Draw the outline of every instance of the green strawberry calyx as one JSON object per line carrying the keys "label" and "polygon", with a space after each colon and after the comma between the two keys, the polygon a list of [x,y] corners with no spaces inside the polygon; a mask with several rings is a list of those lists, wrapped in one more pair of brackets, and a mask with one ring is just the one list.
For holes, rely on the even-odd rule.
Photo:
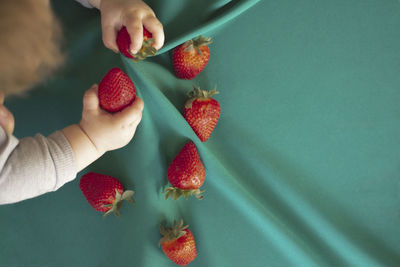
{"label": "green strawberry calyx", "polygon": [[102,205],[104,207],[110,207],[110,209],[103,215],[103,219],[104,218],[110,214],[113,213],[117,216],[115,217],[120,217],[120,210],[122,206],[123,200],[125,200],[133,204],[134,202],[133,198],[134,192],[135,191],[129,190],[124,191],[122,195],[121,195],[117,189],[115,189],[116,194],[115,195],[115,200],[112,204]]}
{"label": "green strawberry calyx", "polygon": [[129,53],[132,55],[133,59],[132,59],[133,61],[138,62],[143,60],[149,56],[155,56],[157,53],[157,49],[152,46],[153,42],[154,44],[154,39],[152,38],[148,39],[145,39],[143,42],[141,49],[135,54]]}
{"label": "green strawberry calyx", "polygon": [[182,196],[184,196],[186,200],[187,198],[188,200],[189,196],[193,196],[200,200],[204,198],[203,197],[202,192],[203,194],[205,190],[195,189],[191,189],[187,190],[181,189],[174,187],[168,187],[162,192],[165,193],[165,199],[167,199],[170,197],[171,197],[175,200],[179,199]]}
{"label": "green strawberry calyx", "polygon": [[212,43],[212,41],[210,37],[204,37],[200,35],[200,36],[185,42],[184,46],[186,52],[190,51],[193,49],[194,49],[199,53],[197,54],[202,55],[202,53],[200,49],[201,46],[207,46]]}
{"label": "green strawberry calyx", "polygon": [[181,219],[179,223],[175,220],[174,219],[174,223],[172,227],[165,227],[165,226],[161,224],[160,227],[160,232],[163,237],[161,239],[159,243],[159,245],[165,242],[172,241],[170,240],[175,240],[185,235],[187,233],[184,230],[188,228],[190,226],[184,224],[183,220]]}
{"label": "green strawberry calyx", "polygon": [[206,91],[208,90],[201,90],[200,88],[196,87],[194,87],[194,89],[188,93],[188,95],[189,99],[187,100],[185,104],[185,108],[191,108],[192,106],[193,101],[198,99],[205,100],[210,98],[214,95],[218,94],[220,93],[216,90],[216,86],[213,90]]}

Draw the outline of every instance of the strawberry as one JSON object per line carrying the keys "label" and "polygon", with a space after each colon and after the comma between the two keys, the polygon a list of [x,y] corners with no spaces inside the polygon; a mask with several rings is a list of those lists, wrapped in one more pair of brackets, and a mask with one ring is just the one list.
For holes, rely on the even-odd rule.
{"label": "strawberry", "polygon": [[121,69],[117,68],[112,68],[103,78],[99,85],[98,90],[98,95],[101,108],[102,108],[110,112],[116,112],[120,111],[131,104],[135,100],[136,96],[136,92],[135,87],[129,76],[124,73]]}
{"label": "strawberry", "polygon": [[200,88],[194,88],[189,94],[189,98],[185,104],[184,112],[184,116],[186,120],[192,128],[201,141],[204,142],[208,140],[218,121],[220,114],[220,107],[219,103],[214,99],[210,97],[214,95],[220,93],[214,89],[210,91],[201,90]]}
{"label": "strawberry", "polygon": [[192,233],[188,228],[188,225],[183,226],[183,220],[181,220],[179,224],[175,221],[173,227],[168,227],[160,226],[160,231],[163,236],[164,237],[160,240],[160,244],[163,251],[168,258],[178,265],[183,266],[187,265],[194,260],[197,256],[197,252],[194,237]]}
{"label": "strawberry", "polygon": [[205,67],[209,61],[210,53],[208,45],[211,44],[211,38],[200,36],[196,38],[188,41],[174,48],[172,56],[174,70],[177,77],[183,79],[191,80],[199,74]]}
{"label": "strawberry", "polygon": [[177,155],[169,166],[167,172],[167,177],[172,187],[165,188],[164,192],[167,200],[170,195],[175,200],[183,195],[187,199],[190,194],[201,200],[204,197],[200,194],[204,192],[199,189],[204,182],[205,176],[206,175],[204,166],[197,151],[195,144],[189,140]]}
{"label": "strawberry", "polygon": [[120,181],[113,177],[92,172],[82,175],[79,186],[85,197],[90,205],[96,210],[105,213],[104,217],[111,213],[115,213],[118,218],[120,214],[120,209],[122,206],[122,200],[126,200],[131,203],[134,202],[132,198],[134,191],[128,190],[124,191]]}
{"label": "strawberry", "polygon": [[152,38],[152,34],[145,28],[143,26],[143,38],[144,36],[142,47],[139,52],[135,54],[131,54],[130,50],[130,46],[131,42],[130,36],[125,26],[123,26],[119,32],[117,36],[117,40],[116,40],[119,50],[122,54],[128,58],[133,59],[135,62],[143,60],[148,56],[152,56],[156,55],[157,51],[152,45],[154,43],[154,39]]}

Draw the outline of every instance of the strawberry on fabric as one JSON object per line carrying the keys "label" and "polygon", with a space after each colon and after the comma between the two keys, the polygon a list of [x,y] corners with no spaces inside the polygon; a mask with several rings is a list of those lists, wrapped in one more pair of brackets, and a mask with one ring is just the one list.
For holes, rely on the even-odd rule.
{"label": "strawberry on fabric", "polygon": [[136,92],[135,87],[129,76],[124,73],[121,69],[117,68],[112,68],[103,78],[99,85],[98,90],[98,95],[101,108],[110,112],[117,112],[122,110],[126,107],[133,103],[136,97]]}
{"label": "strawberry on fabric", "polygon": [[179,224],[175,221],[173,227],[164,227],[162,224],[160,227],[160,232],[163,237],[160,241],[160,244],[163,251],[168,258],[178,265],[183,266],[187,265],[194,260],[197,256],[197,252],[194,237],[192,233],[188,228],[188,225],[183,226],[183,220],[181,220]]}
{"label": "strawberry on fabric", "polygon": [[80,182],[79,186],[85,197],[90,205],[96,210],[105,213],[103,218],[113,212],[118,218],[120,215],[120,210],[122,206],[123,200],[125,200],[131,203],[135,203],[132,197],[135,191],[129,190],[124,191],[123,187],[119,180],[111,176],[91,172],[82,176]]}
{"label": "strawberry on fabric", "polygon": [[204,166],[201,160],[195,145],[192,141],[187,142],[174,159],[169,166],[167,172],[167,176],[168,180],[172,186],[165,189],[163,193],[167,194],[166,195],[166,200],[170,196],[175,200],[176,200],[183,195],[186,199],[192,195],[199,199],[204,197],[200,194],[205,191],[199,188],[203,185],[206,173]]}
{"label": "strawberry on fabric", "polygon": [[211,38],[207,37],[200,36],[196,38],[188,41],[174,48],[172,56],[174,70],[177,77],[183,79],[191,80],[199,74],[205,67],[209,61],[210,53],[208,45],[211,44]]}
{"label": "strawberry on fabric", "polygon": [[202,90],[199,88],[193,88],[195,89],[189,92],[189,98],[185,104],[184,113],[184,117],[201,141],[204,142],[208,140],[211,134],[217,123],[221,112],[219,102],[212,98],[213,95],[220,93],[215,89],[208,91]]}
{"label": "strawberry on fabric", "polygon": [[157,51],[152,45],[154,42],[154,38],[153,40],[152,35],[147,29],[143,27],[143,43],[141,48],[138,53],[134,54],[131,54],[130,49],[131,41],[130,36],[125,26],[123,26],[119,32],[117,36],[117,40],[116,41],[120,52],[126,57],[132,59],[136,62],[139,61],[143,60],[147,57],[156,55]]}

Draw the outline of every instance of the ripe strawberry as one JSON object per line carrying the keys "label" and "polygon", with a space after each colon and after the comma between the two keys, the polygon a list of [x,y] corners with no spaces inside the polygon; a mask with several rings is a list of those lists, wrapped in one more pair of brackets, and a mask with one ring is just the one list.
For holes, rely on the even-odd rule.
{"label": "ripe strawberry", "polygon": [[201,200],[204,197],[200,194],[204,192],[199,189],[204,182],[205,176],[206,175],[204,166],[197,151],[195,144],[189,140],[185,145],[171,163],[168,168],[167,173],[167,177],[172,187],[169,187],[164,190],[164,193],[166,193],[166,200],[171,195],[175,201],[176,200],[183,195],[187,199],[191,195],[192,195]]}
{"label": "ripe strawberry", "polygon": [[183,79],[191,80],[199,74],[205,67],[209,61],[210,53],[208,45],[211,44],[211,38],[200,36],[196,38],[188,41],[174,48],[172,56],[174,70],[177,77]]}
{"label": "ripe strawberry", "polygon": [[117,40],[116,40],[119,50],[122,54],[128,58],[132,59],[137,62],[138,61],[144,60],[147,56],[152,56],[156,55],[157,51],[155,48],[151,46],[154,42],[152,35],[148,30],[143,27],[143,38],[144,36],[142,47],[139,51],[139,52],[135,54],[131,54],[130,49],[131,40],[128,32],[125,26],[123,26],[119,32],[117,36]]}
{"label": "ripe strawberry", "polygon": [[99,85],[98,90],[98,98],[99,96],[100,107],[110,112],[116,112],[120,111],[131,104],[135,100],[136,96],[136,92],[135,87],[129,76],[124,73],[121,69],[117,68],[112,68],[103,78]]}
{"label": "ripe strawberry", "polygon": [[214,89],[210,91],[201,90],[200,88],[194,88],[189,94],[189,98],[185,105],[184,112],[184,116],[186,120],[203,143],[209,139],[209,138],[218,121],[220,114],[220,104],[214,99],[210,97],[214,95],[220,93]]}
{"label": "ripe strawberry", "polygon": [[92,172],[82,175],[79,186],[85,197],[90,205],[96,210],[101,212],[105,212],[104,217],[111,213],[115,213],[118,218],[120,214],[120,209],[122,206],[122,200],[126,200],[131,203],[135,203],[132,198],[134,191],[128,190],[124,191],[122,185],[117,179],[113,177]]}
{"label": "ripe strawberry", "polygon": [[188,225],[183,226],[183,221],[182,219],[178,225],[175,220],[173,227],[164,228],[161,224],[160,231],[163,236],[164,237],[160,240],[160,244],[163,251],[168,258],[178,265],[184,266],[188,264],[194,260],[197,256],[197,252],[194,238],[192,232],[188,229]]}

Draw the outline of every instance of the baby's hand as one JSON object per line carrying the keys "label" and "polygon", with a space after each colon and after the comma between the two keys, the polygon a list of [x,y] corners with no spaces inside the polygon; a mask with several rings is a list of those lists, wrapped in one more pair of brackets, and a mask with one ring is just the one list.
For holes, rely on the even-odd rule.
{"label": "baby's hand", "polygon": [[83,106],[82,119],[79,125],[89,138],[100,154],[123,147],[128,144],[135,134],[136,128],[140,122],[142,117],[142,112],[144,104],[142,100],[137,95],[134,102],[129,106],[119,112],[111,114],[100,108],[98,96],[98,87],[95,83],[85,94],[83,100]]}
{"label": "baby's hand", "polygon": [[8,134],[12,134],[14,129],[14,118],[12,113],[3,105],[4,101],[4,95],[1,91],[0,94],[0,125]]}
{"label": "baby's hand", "polygon": [[132,54],[136,54],[142,46],[143,40],[143,27],[153,34],[154,42],[152,46],[158,50],[164,45],[164,33],[162,25],[151,8],[141,0],[101,0],[99,7],[101,13],[102,33],[104,45],[108,48],[118,53],[118,47],[116,43],[116,37],[119,30],[125,25],[131,38],[131,44],[130,49]]}

